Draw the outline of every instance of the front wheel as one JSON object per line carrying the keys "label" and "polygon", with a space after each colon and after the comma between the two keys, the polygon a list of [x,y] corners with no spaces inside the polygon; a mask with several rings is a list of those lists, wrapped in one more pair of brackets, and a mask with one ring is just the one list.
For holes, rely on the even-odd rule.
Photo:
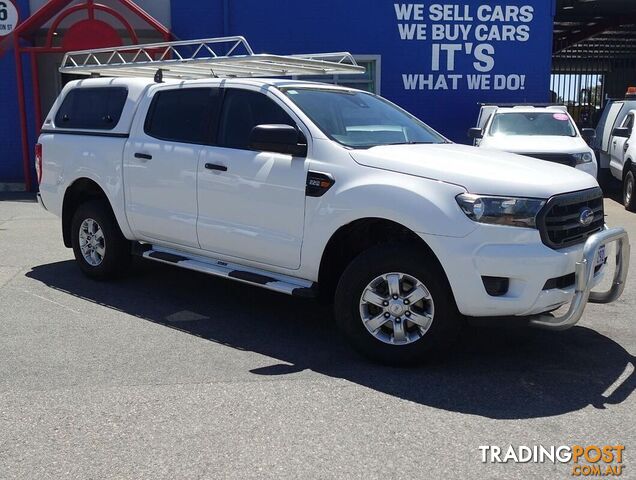
{"label": "front wheel", "polygon": [[401,365],[419,363],[448,348],[458,335],[462,323],[449,284],[443,271],[432,255],[407,245],[389,245],[375,247],[359,255],[344,271],[337,288],[335,302],[335,315],[338,325],[356,349],[366,355],[383,363]]}
{"label": "front wheel", "polygon": [[79,206],[73,217],[72,224],[72,245],[75,258],[82,272],[92,278],[103,280],[119,276],[126,271],[130,263],[130,244],[123,235],[109,207],[104,201],[89,201]]}
{"label": "front wheel", "polygon": [[632,167],[625,176],[623,184],[623,200],[625,208],[629,211],[636,212],[636,191],[635,193],[636,184],[634,172]]}

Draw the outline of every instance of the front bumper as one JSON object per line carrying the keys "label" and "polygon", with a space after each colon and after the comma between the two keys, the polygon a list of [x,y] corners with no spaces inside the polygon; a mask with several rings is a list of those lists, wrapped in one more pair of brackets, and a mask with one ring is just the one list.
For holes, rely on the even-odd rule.
{"label": "front bumper", "polygon": [[[608,229],[591,236],[586,243],[554,251],[542,243],[538,230],[492,225],[480,225],[475,231],[463,238],[444,237],[421,234],[442,264],[452,289],[459,312],[470,317],[534,317],[536,326],[546,321],[544,313],[552,311],[580,297],[584,297],[577,301],[584,309],[588,300],[598,300],[596,294],[590,294],[590,290],[600,283],[606,269],[605,265],[596,271],[594,257],[600,245],[617,241],[617,251],[620,255],[620,263],[615,280],[622,284],[627,273],[629,257],[629,247],[627,235],[623,229]],[[501,277],[509,279],[509,290],[502,296],[492,296],[487,293],[481,277]],[[569,275],[575,280],[562,288],[547,287],[547,281]],[[612,293],[613,301],[623,292],[621,288]],[[577,322],[582,313],[576,309],[568,323],[578,315]],[[589,294],[578,295],[579,290]],[[592,254],[592,260],[587,259]]]}
{"label": "front bumper", "polygon": [[[576,324],[580,319],[588,302],[595,303],[610,303],[618,299],[623,292],[629,268],[630,248],[628,236],[623,228],[612,228],[595,234],[588,238],[584,246],[583,257],[576,265],[575,276],[575,293],[568,310],[564,315],[557,317],[550,315],[537,315],[530,319],[530,325],[553,330],[565,330]],[[609,244],[615,242],[616,244],[616,265],[611,287],[606,292],[592,292],[594,272],[594,263],[600,246]]]}

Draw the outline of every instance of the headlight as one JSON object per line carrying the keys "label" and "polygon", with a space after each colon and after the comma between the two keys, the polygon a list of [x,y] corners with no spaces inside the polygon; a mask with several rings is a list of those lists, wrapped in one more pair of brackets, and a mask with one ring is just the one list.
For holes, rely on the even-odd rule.
{"label": "headlight", "polygon": [[583,152],[585,153],[579,153],[573,154],[574,159],[575,157],[576,163],[577,165],[582,164],[589,163],[593,161],[593,157],[592,153],[588,152]]}
{"label": "headlight", "polygon": [[456,199],[459,205],[466,215],[473,220],[480,223],[514,226],[532,228],[536,228],[536,216],[545,204],[544,200],[529,198],[484,196],[465,193],[457,196]]}

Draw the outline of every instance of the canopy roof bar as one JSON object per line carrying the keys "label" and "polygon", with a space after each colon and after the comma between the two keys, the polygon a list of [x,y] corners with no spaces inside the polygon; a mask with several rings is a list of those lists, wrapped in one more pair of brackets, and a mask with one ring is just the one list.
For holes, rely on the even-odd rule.
{"label": "canopy roof bar", "polygon": [[365,69],[358,65],[350,53],[344,52],[292,55],[255,54],[245,38],[240,36],[156,43],[70,52],[65,54],[59,72],[73,74],[98,75],[113,77],[129,76],[144,77],[154,77],[156,72],[160,70],[164,78],[187,79],[218,77],[259,77],[274,76],[351,74],[364,73]]}

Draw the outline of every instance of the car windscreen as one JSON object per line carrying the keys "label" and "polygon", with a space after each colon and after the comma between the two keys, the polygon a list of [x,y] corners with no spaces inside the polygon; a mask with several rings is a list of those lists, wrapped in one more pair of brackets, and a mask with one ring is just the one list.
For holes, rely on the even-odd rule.
{"label": "car windscreen", "polygon": [[577,137],[577,132],[571,121],[569,116],[565,113],[559,112],[513,112],[509,113],[499,113],[494,116],[489,133],[490,136],[562,136]]}
{"label": "car windscreen", "polygon": [[303,88],[285,88],[281,89],[321,130],[327,136],[345,146],[353,148],[369,148],[382,145],[432,143],[446,143],[446,139],[429,127],[411,115],[379,97],[374,95],[356,91],[340,90],[321,88],[301,87]]}

